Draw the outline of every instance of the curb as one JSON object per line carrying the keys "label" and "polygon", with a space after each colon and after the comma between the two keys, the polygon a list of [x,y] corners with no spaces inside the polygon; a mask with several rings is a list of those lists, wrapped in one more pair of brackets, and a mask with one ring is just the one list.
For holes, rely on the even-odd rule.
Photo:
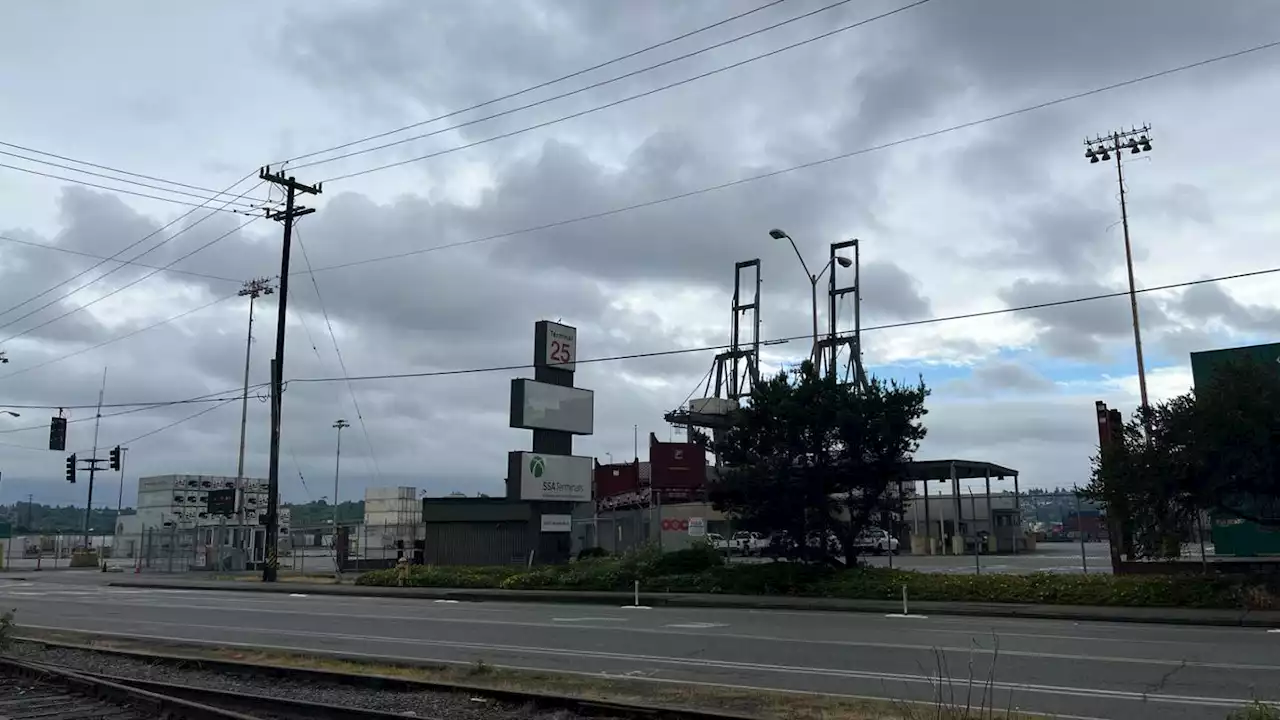
{"label": "curb", "polygon": [[[297,583],[260,584],[227,582],[182,583],[117,581],[106,583],[111,587],[262,593],[471,602],[553,603],[557,604],[630,605],[633,601],[633,593],[439,588],[409,588],[341,585],[309,585]],[[917,601],[910,604],[912,611],[929,614],[971,617],[1006,617],[1033,619],[1231,627],[1280,628],[1280,612],[1270,612],[1173,608],[1133,608],[1098,606],[1074,606],[928,601]],[[715,609],[738,609],[901,614],[902,602],[894,601],[778,596],[734,596],[688,593],[641,593],[644,604],[655,607]]]}

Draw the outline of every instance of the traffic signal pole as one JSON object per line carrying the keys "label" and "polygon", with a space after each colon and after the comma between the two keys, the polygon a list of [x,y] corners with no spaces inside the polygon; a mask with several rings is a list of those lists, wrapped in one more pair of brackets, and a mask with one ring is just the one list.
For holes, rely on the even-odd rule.
{"label": "traffic signal pole", "polygon": [[101,415],[101,408],[104,397],[107,370],[104,366],[102,384],[99,391],[95,420],[92,458],[89,462],[89,475],[88,492],[83,527],[83,546],[86,551],[89,547],[90,521],[91,515],[94,484],[98,460],[97,456],[99,431]]}

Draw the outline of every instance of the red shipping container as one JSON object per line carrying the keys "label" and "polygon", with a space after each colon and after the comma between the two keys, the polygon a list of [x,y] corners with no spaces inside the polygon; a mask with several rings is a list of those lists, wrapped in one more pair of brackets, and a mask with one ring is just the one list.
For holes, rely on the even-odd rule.
{"label": "red shipping container", "polygon": [[640,484],[638,463],[633,463],[598,465],[594,468],[594,475],[596,486],[596,499],[602,499],[637,490]]}
{"label": "red shipping container", "polygon": [[649,452],[651,468],[651,487],[658,489],[701,489],[706,483],[707,458],[705,449],[695,443],[674,443],[660,442],[651,432]]}

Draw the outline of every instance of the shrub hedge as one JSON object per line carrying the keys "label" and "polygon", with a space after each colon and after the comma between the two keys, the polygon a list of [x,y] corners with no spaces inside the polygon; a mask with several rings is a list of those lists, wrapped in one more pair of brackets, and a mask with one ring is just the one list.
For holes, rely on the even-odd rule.
{"label": "shrub hedge", "polygon": [[[959,601],[1108,606],[1271,609],[1277,606],[1276,588],[1261,583],[1207,576],[1114,576],[1107,574],[1075,575],[1043,573],[1021,575],[988,573],[977,575],[943,575],[883,568],[833,569],[829,567],[794,563],[725,565],[717,553],[695,549],[661,555],[653,548],[620,556],[582,559],[565,565],[534,567],[462,567],[412,566],[404,584],[415,587],[619,591],[631,590],[636,580],[649,592],[681,592],[897,600],[904,584],[913,600]],[[395,569],[363,573],[356,581],[357,585],[394,586],[400,583]]]}

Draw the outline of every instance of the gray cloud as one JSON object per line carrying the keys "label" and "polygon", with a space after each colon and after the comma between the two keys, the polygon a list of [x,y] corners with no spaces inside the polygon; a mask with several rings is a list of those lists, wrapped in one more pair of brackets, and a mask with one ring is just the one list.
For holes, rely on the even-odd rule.
{"label": "gray cloud", "polygon": [[[1240,137],[1244,122],[1268,106],[1265,54],[931,139],[704,193],[702,189],[819,160],[1249,45],[1276,25],[1276,10],[1259,4],[996,2],[934,2],[886,20],[625,105],[392,171],[332,183],[300,226],[291,282],[283,475],[290,498],[325,495],[332,457],[332,419],[358,420],[345,382],[296,382],[341,375],[301,246],[317,269],[457,243],[688,193],[684,199],[481,243],[315,273],[351,374],[427,373],[528,362],[534,319],[562,318],[580,328],[584,357],[624,355],[725,343],[733,262],[761,258],[765,339],[810,333],[809,287],[789,246],[767,237],[769,227],[786,228],[811,264],[825,258],[832,240],[863,237],[864,326],[1114,291],[1122,275],[1113,178],[1082,160],[1082,136],[1149,117],[1160,130],[1159,174],[1134,164],[1133,207],[1142,238],[1162,239],[1150,272],[1220,273],[1187,251],[1188,236],[1221,238],[1222,260],[1275,265],[1274,242],[1241,229],[1273,227],[1269,145],[1259,141],[1246,167],[1232,159],[1227,180],[1198,149],[1206,137]],[[595,2],[279,4],[229,3],[172,14],[129,6],[82,6],[75,25],[34,4],[13,13],[0,52],[0,79],[18,111],[0,116],[0,136],[91,160],[219,188],[261,163],[416,121],[531,85],[743,11],[730,1],[617,6]],[[164,273],[2,347],[13,361],[0,370],[0,404],[91,404],[108,366],[107,402],[189,397],[240,385],[246,302],[237,299],[4,382],[5,375],[134,330],[235,291],[240,280],[278,273],[279,227],[261,220],[178,265],[228,281]],[[1026,480],[1070,484],[1086,472],[1093,441],[1088,403],[1044,385],[1045,357],[1130,360],[1128,302],[1119,298],[977,321],[868,333],[866,355],[935,362],[1023,355],[976,366],[970,386],[940,387],[931,404],[927,455],[992,458],[1024,470]],[[451,490],[496,490],[506,450],[527,445],[527,434],[505,428],[506,384],[518,371],[353,382],[381,473],[379,480],[361,427],[344,437],[344,494],[377,482]],[[182,214],[186,209],[0,173],[0,234],[107,256]],[[741,60],[896,6],[879,0],[847,6],[685,62],[530,111],[341,162],[296,170],[308,182],[509,132]],[[714,350],[581,366],[579,384],[597,390],[597,434],[578,444],[582,453],[630,455],[633,428],[668,435],[660,415],[680,402],[708,370]],[[1142,298],[1143,323],[1153,346],[1172,354],[1275,328],[1276,309],[1198,290],[1172,299]],[[231,472],[238,439],[237,402],[134,443],[129,473]],[[0,241],[0,311],[94,264],[85,258]],[[786,3],[668,48],[492,108],[504,109],[700,47],[814,7]],[[61,454],[3,447],[6,501],[22,482],[53,497],[83,498],[61,481]],[[102,443],[113,445],[183,419],[202,408],[174,406],[103,419]],[[243,218],[215,216],[142,259],[162,265],[236,226]],[[20,331],[143,276],[134,266],[10,328]],[[251,376],[264,381],[274,333],[275,297],[260,302]],[[249,468],[260,474],[266,464],[266,404],[250,400]],[[0,441],[40,448],[46,428],[0,434]],[[768,347],[772,363],[804,356],[807,341]],[[90,423],[75,423],[72,444],[84,445]],[[42,425],[49,411],[30,410],[20,420]],[[196,212],[137,251],[204,215]],[[1037,392],[1051,404],[1017,400]]]}

